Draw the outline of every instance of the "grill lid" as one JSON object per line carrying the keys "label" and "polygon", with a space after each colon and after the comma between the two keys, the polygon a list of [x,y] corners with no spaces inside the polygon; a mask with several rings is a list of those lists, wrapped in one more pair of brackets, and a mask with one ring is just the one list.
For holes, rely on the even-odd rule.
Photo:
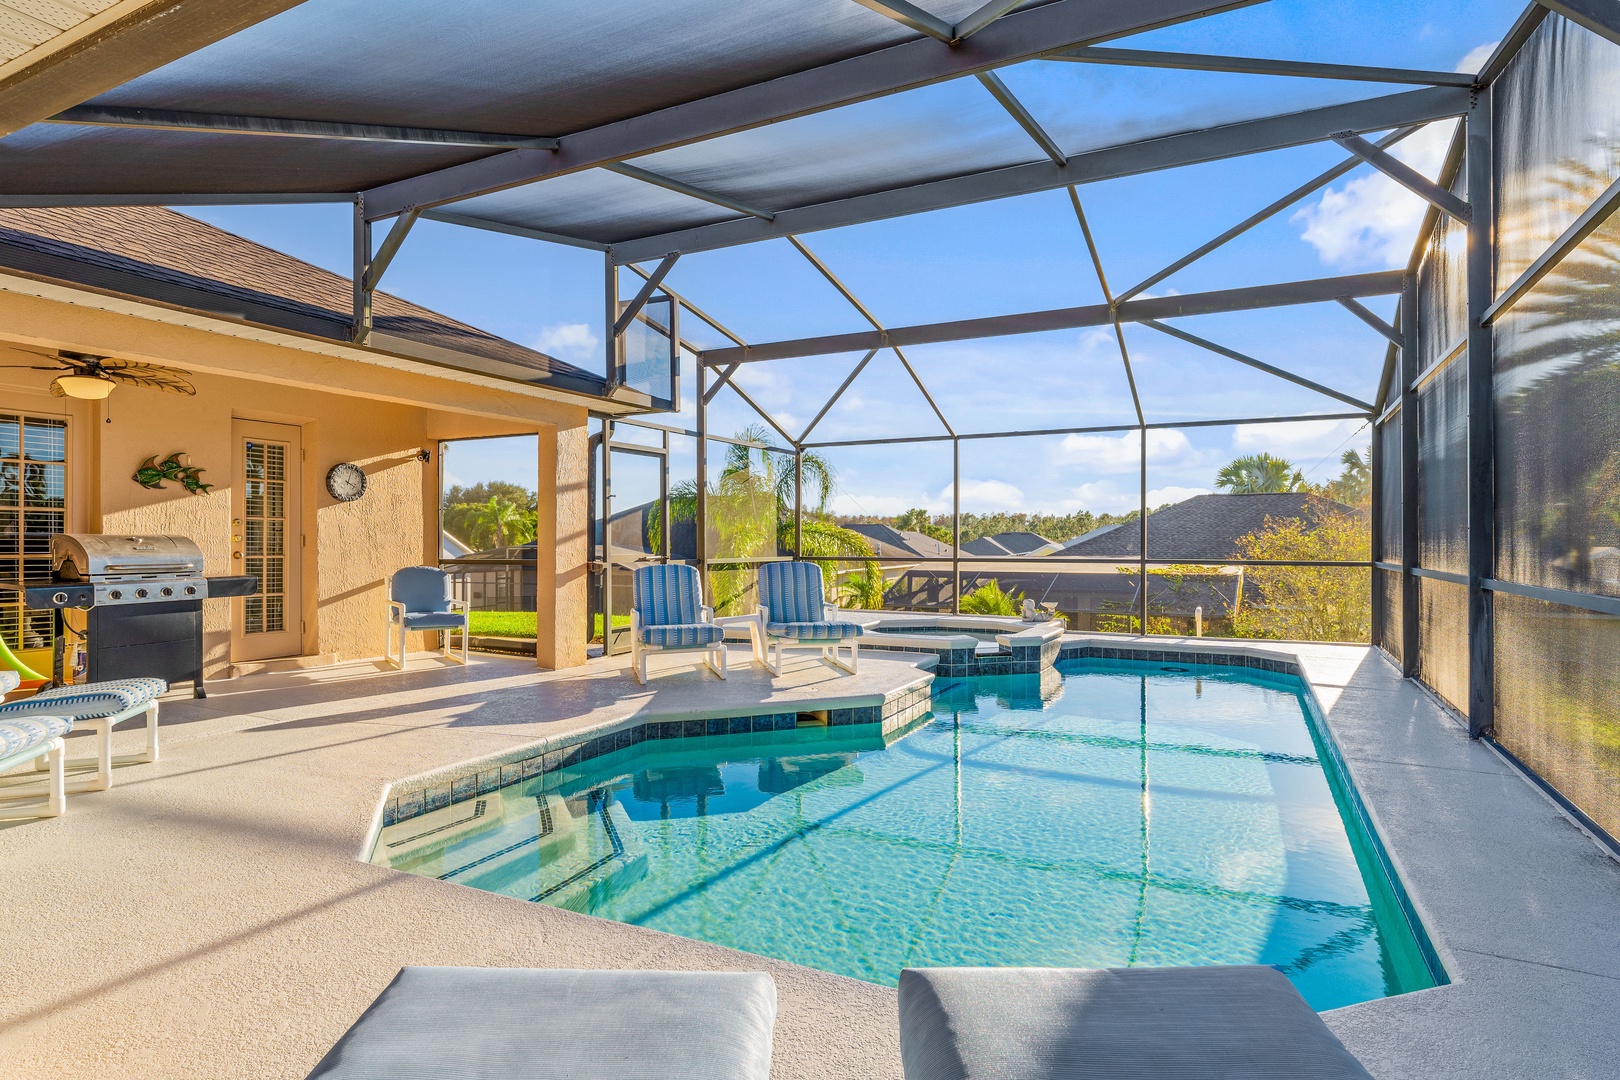
{"label": "grill lid", "polygon": [[52,538],[51,561],[53,573],[60,579],[93,581],[137,577],[183,577],[202,576],[204,568],[203,555],[194,541],[184,536],[95,534],[63,533]]}

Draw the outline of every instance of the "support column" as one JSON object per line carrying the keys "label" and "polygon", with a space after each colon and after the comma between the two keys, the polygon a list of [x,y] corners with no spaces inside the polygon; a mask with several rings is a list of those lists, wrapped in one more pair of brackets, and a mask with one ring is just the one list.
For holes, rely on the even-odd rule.
{"label": "support column", "polygon": [[1419,612],[1418,579],[1412,570],[1419,565],[1419,433],[1417,400],[1412,388],[1418,376],[1420,330],[1418,316],[1416,274],[1406,274],[1401,305],[1414,314],[1403,322],[1403,339],[1399,366],[1401,415],[1402,567],[1401,578],[1402,602],[1401,651],[1403,677],[1412,678],[1417,670],[1419,643]]}
{"label": "support column", "polygon": [[543,668],[562,669],[586,663],[590,543],[588,525],[590,514],[588,417],[582,410],[575,425],[541,427],[538,433],[538,507],[536,536],[537,662]]}
{"label": "support column", "polygon": [[351,338],[353,342],[363,344],[369,337],[372,327],[371,291],[366,285],[372,258],[371,223],[365,219],[363,199],[357,196],[354,205],[353,238],[353,288]]}
{"label": "support column", "polygon": [[[794,559],[803,561],[803,446],[796,446],[794,451],[795,489],[794,514]],[[834,585],[836,585],[836,573]]]}
{"label": "support column", "polygon": [[1387,648],[1383,633],[1385,619],[1384,602],[1379,575],[1385,572],[1378,569],[1376,563],[1388,560],[1382,544],[1383,519],[1387,511],[1383,504],[1382,491],[1384,464],[1381,449],[1381,427],[1375,420],[1371,427],[1371,438],[1369,446],[1370,506],[1370,551],[1374,566],[1369,573],[1370,599],[1370,642],[1376,648]]}
{"label": "support column", "polygon": [[1494,724],[1494,658],[1492,596],[1482,584],[1494,577],[1495,507],[1493,365],[1493,331],[1482,319],[1494,296],[1494,206],[1491,89],[1477,90],[1474,104],[1466,118],[1465,171],[1472,216],[1468,231],[1467,272],[1468,330],[1468,555],[1469,731],[1472,738],[1490,734]]}
{"label": "support column", "polygon": [[1139,590],[1138,603],[1140,623],[1139,628],[1142,637],[1148,634],[1148,582],[1147,487],[1148,483],[1147,470],[1147,428],[1144,424],[1140,429],[1139,490],[1139,504],[1140,508],[1139,529],[1140,552],[1139,563]]}
{"label": "support column", "polygon": [[952,496],[953,500],[952,523],[952,614],[960,614],[961,586],[960,553],[961,547],[960,478],[960,439],[952,436],[953,458],[953,475]]}

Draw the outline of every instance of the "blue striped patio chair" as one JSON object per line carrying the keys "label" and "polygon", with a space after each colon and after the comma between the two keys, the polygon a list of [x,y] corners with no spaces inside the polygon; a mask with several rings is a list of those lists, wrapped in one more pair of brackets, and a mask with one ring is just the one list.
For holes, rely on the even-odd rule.
{"label": "blue striped patio chair", "polygon": [[62,736],[72,730],[74,723],[72,717],[39,714],[0,720],[0,774],[31,762],[39,769],[49,769],[44,800],[21,807],[12,804],[11,799],[38,795],[33,785],[9,785],[0,792],[0,821],[59,816],[65,812],[64,747]]}
{"label": "blue striped patio chair", "polygon": [[703,604],[701,585],[697,570],[689,565],[661,564],[636,568],[633,577],[633,600],[631,619],[632,673],[639,683],[647,683],[647,656],[654,651],[699,651],[701,662],[723,680],[727,677],[727,657],[723,628],[714,622],[712,609]]}
{"label": "blue striped patio chair", "polygon": [[[824,661],[851,674],[856,674],[858,663],[858,639],[864,631],[860,624],[832,619],[838,608],[824,600],[822,569],[813,562],[779,562],[760,565],[758,584],[760,604],[756,615],[756,654],[776,676],[783,675],[783,651],[790,648],[813,648],[819,650]],[[848,644],[850,661],[846,664],[838,656],[839,646]],[[764,652],[768,647],[775,656],[768,659]]]}
{"label": "blue striped patio chair", "polygon": [[[112,786],[113,765],[156,762],[159,754],[158,697],[169,689],[166,681],[155,678],[133,678],[57,686],[40,692],[31,697],[0,705],[0,725],[31,719],[67,718],[74,729],[92,731],[96,736],[96,757],[64,761],[69,770],[94,765],[94,773],[76,778],[66,786],[69,791],[101,791]],[[118,723],[141,716],[145,718],[146,747],[141,753],[112,755],[112,730]],[[8,692],[19,684],[16,671],[0,671],[0,690]],[[48,767],[45,758],[35,761],[38,770]]]}

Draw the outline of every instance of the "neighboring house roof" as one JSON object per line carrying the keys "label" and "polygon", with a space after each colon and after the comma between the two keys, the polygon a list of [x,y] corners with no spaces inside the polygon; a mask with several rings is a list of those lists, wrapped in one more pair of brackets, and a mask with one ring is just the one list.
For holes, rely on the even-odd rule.
{"label": "neighboring house roof", "polygon": [[986,536],[964,542],[961,546],[963,553],[981,556],[998,557],[1011,556],[1013,552],[1000,544],[993,538]]}
{"label": "neighboring house roof", "polygon": [[1038,555],[1057,550],[1061,545],[1030,531],[1008,531],[995,534],[989,538],[1015,555]]}
{"label": "neighboring house roof", "polygon": [[895,529],[891,526],[879,523],[853,523],[845,527],[867,538],[872,544],[875,556],[879,558],[951,558],[953,553],[951,546],[917,531]]}
{"label": "neighboring house roof", "polygon": [[1063,550],[1065,551],[1077,544],[1104,534],[1121,527],[1121,523],[1113,523],[1099,526],[1083,534],[1068,541]]}
{"label": "neighboring house roof", "polygon": [[[962,591],[964,595],[994,579],[1005,593],[1021,594],[1043,606],[1065,611],[1099,614],[1127,613],[1136,609],[1137,575],[1106,568],[1093,571],[1076,570],[990,569],[962,570]],[[1189,576],[1187,580],[1170,581],[1150,572],[1148,598],[1153,613],[1191,617],[1200,606],[1207,617],[1226,616],[1235,608],[1243,587],[1243,576],[1232,572]],[[892,583],[886,594],[892,606],[926,608],[942,603],[949,604],[953,578],[949,567],[925,567],[909,570]]]}
{"label": "neighboring house roof", "polygon": [[[1313,506],[1327,505],[1349,513],[1351,508],[1310,494],[1309,493],[1215,494],[1200,495],[1150,513],[1147,519],[1148,557],[1153,560],[1219,560],[1233,557],[1240,539],[1265,528],[1266,519],[1311,519],[1316,515]],[[1059,556],[1081,557],[1140,557],[1140,528],[1129,525],[1084,537],[1058,552]]]}
{"label": "neighboring house roof", "polygon": [[440,533],[440,557],[444,559],[451,559],[463,557],[472,554],[472,548],[449,532],[441,528]]}
{"label": "neighboring house roof", "polygon": [[[161,206],[0,209],[0,267],[87,287],[340,341],[351,338],[353,293],[351,280]],[[437,350],[495,361],[507,374],[579,393],[604,394],[603,377],[384,292],[373,295],[373,332]]]}

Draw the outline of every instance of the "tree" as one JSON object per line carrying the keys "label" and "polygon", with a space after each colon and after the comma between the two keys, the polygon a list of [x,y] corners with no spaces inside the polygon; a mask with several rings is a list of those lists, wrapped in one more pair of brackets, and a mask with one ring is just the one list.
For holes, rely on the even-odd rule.
{"label": "tree", "polygon": [[946,525],[934,523],[927,511],[921,508],[913,508],[898,516],[894,521],[894,527],[899,530],[919,532],[943,543],[952,543],[952,529]]}
{"label": "tree", "polygon": [[1261,453],[1236,458],[1221,469],[1216,477],[1216,486],[1235,494],[1294,492],[1309,490],[1303,475],[1291,462],[1267,453]]}
{"label": "tree", "polygon": [[1370,463],[1362,457],[1357,449],[1345,450],[1340,459],[1343,470],[1338,478],[1328,483],[1322,490],[1327,497],[1350,506],[1369,506],[1371,499],[1371,472]]}
{"label": "tree", "polygon": [[962,614],[1013,616],[1019,615],[1024,597],[1022,593],[1009,593],[1002,590],[997,580],[993,579],[978,588],[962,596],[959,607]]}
{"label": "tree", "polygon": [[[726,462],[719,477],[709,485],[706,502],[710,560],[710,600],[718,614],[739,614],[748,608],[755,567],[747,563],[726,564],[723,558],[766,558],[795,550],[794,490],[796,481],[792,456],[754,446],[733,444],[728,448]],[[800,456],[805,493],[815,498],[805,500],[802,533],[804,557],[821,565],[828,592],[835,592],[844,566],[840,558],[865,558],[866,593],[872,592],[871,579],[875,577],[877,606],[881,606],[882,578],[866,538],[833,522],[825,511],[836,489],[836,471],[823,456],[809,450]],[[691,479],[675,486],[670,493],[670,514],[673,521],[696,521],[698,485]],[[756,424],[735,433],[739,444],[767,442],[770,433]],[[656,506],[648,516],[649,543],[659,551],[662,523]]]}
{"label": "tree", "polygon": [[[1370,583],[1367,569],[1358,567],[1247,566],[1242,601],[1233,615],[1233,633],[1240,637],[1327,641],[1367,642],[1370,636]],[[1329,561],[1366,562],[1370,557],[1370,535],[1366,518],[1313,495],[1302,518],[1267,518],[1261,529],[1240,539],[1234,558],[1245,560]]]}

